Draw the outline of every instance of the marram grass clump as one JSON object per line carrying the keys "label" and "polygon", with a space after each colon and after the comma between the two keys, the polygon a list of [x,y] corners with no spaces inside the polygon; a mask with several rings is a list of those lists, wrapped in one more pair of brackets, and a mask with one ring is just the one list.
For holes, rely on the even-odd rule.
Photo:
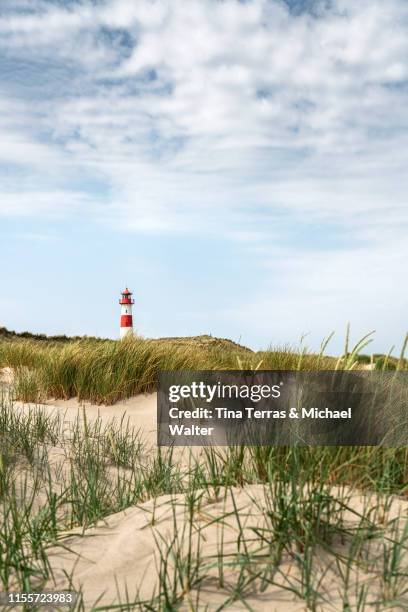
{"label": "marram grass clump", "polygon": [[42,398],[68,399],[73,396],[96,403],[111,404],[139,393],[154,390],[159,370],[209,370],[274,369],[316,369],[325,365],[332,368],[335,360],[302,353],[286,348],[255,353],[234,345],[203,345],[194,341],[180,344],[167,340],[159,341],[130,338],[121,341],[102,341],[84,340],[61,344],[40,342],[30,340],[0,341],[0,366],[13,368],[15,379],[15,397],[27,401],[38,401]]}
{"label": "marram grass clump", "polygon": [[[150,340],[137,337],[129,337],[122,341],[87,339],[60,342],[18,338],[0,340],[0,367],[10,366],[14,373],[14,398],[26,401],[36,402],[46,398],[67,399],[73,397],[99,404],[111,404],[143,392],[149,392],[155,389],[159,370],[317,370],[350,369],[368,366],[364,362],[360,364],[359,353],[370,343],[372,334],[367,334],[350,349],[348,328],[343,353],[338,359],[324,355],[332,335],[322,342],[320,353],[312,353],[303,347],[297,349],[289,347],[275,348],[256,352],[233,342],[205,336],[193,338],[168,338],[160,340]],[[383,358],[381,362],[372,363],[372,367],[387,369],[391,362],[396,370],[407,369],[404,353],[408,339],[408,335],[399,359]]]}

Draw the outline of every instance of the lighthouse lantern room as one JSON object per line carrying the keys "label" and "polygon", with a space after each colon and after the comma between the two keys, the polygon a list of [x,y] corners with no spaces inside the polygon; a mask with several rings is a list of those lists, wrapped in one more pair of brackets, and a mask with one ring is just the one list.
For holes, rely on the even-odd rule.
{"label": "lighthouse lantern room", "polygon": [[122,292],[122,296],[118,303],[121,305],[120,330],[120,337],[122,340],[125,336],[133,334],[133,328],[132,305],[134,304],[134,300],[132,298],[132,292],[127,288]]}

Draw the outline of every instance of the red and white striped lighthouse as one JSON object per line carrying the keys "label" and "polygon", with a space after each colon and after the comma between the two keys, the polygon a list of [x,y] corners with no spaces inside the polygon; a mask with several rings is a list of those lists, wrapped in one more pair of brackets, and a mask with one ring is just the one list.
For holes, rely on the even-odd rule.
{"label": "red and white striped lighthouse", "polygon": [[120,329],[120,337],[122,340],[125,336],[133,334],[133,328],[132,305],[134,304],[134,300],[132,298],[132,292],[127,288],[122,292],[122,298],[118,301],[121,306]]}

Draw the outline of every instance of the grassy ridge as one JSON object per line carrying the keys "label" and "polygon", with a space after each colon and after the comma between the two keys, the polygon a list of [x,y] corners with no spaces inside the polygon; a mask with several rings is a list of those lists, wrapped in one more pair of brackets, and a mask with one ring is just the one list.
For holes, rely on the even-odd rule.
{"label": "grassy ridge", "polygon": [[[45,334],[35,334],[31,332],[26,331],[22,332],[15,332],[14,330],[10,330],[3,326],[4,327],[0,327],[0,339],[8,339],[15,340],[22,339],[35,340],[45,342],[67,342],[84,339],[84,336],[72,336],[60,335],[48,336]],[[88,337],[96,341],[100,340],[99,338],[93,337]]]}
{"label": "grassy ridge", "polygon": [[[27,401],[39,401],[46,398],[67,399],[75,396],[82,400],[89,400],[95,403],[111,404],[142,392],[154,390],[159,370],[211,370],[246,369],[307,370],[366,367],[366,359],[361,359],[360,352],[370,341],[370,334],[359,341],[353,348],[349,348],[349,333],[347,333],[344,353],[338,360],[324,355],[328,341],[323,342],[320,354],[313,354],[304,349],[292,349],[288,347],[255,352],[232,341],[205,336],[190,338],[168,338],[157,340],[149,340],[136,337],[128,338],[122,341],[94,339],[88,338],[64,342],[17,338],[0,340],[0,367],[11,367],[15,376],[15,397]],[[383,369],[407,369],[407,362],[403,355],[407,344],[406,338],[399,359],[386,356],[375,363],[371,358],[371,366]]]}
{"label": "grassy ridge", "polygon": [[307,370],[334,367],[336,360],[320,355],[313,355],[286,348],[255,353],[229,341],[205,338],[150,340],[131,338],[120,341],[87,339],[65,343],[28,340],[4,340],[0,342],[0,366],[13,368],[15,375],[15,396],[25,401],[37,401],[49,397],[65,399],[75,396],[82,400],[89,400],[95,403],[113,404],[120,400],[155,388],[158,371],[184,369],[203,370],[250,369],[292,369],[301,368]]}

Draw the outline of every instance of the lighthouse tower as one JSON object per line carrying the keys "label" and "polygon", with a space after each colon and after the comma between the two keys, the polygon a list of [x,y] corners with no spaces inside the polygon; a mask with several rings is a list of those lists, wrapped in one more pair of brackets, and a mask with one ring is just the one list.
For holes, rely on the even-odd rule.
{"label": "lighthouse tower", "polygon": [[134,300],[132,298],[132,292],[127,288],[121,292],[122,296],[118,303],[121,305],[120,330],[120,337],[122,340],[125,336],[133,334],[133,328],[132,305],[134,304]]}

